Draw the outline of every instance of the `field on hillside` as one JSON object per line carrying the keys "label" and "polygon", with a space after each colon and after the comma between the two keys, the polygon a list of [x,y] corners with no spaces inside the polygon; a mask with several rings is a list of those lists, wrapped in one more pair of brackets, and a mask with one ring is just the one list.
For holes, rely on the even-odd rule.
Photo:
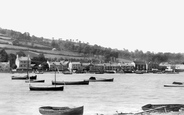
{"label": "field on hillside", "polygon": [[83,59],[84,57],[80,54],[75,52],[65,51],[58,51],[46,50],[36,49],[30,48],[19,46],[10,45],[6,44],[0,44],[0,49],[4,48],[8,54],[13,53],[11,54],[15,54],[21,50],[26,54],[30,53],[28,54],[32,57],[34,57],[40,54],[41,53],[43,53],[46,58],[68,58]]}

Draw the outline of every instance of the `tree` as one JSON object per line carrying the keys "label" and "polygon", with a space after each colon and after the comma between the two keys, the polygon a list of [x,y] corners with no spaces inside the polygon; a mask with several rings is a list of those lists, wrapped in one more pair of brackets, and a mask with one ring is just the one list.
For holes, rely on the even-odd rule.
{"label": "tree", "polygon": [[19,57],[25,57],[27,55],[22,51],[20,51],[16,53]]}
{"label": "tree", "polygon": [[47,61],[43,53],[40,53],[38,56],[38,61],[42,62],[46,62]]}
{"label": "tree", "polygon": [[11,53],[12,54],[7,55],[10,56],[8,58],[10,62],[10,67],[14,69],[15,69],[15,65],[16,55]]}
{"label": "tree", "polygon": [[2,49],[0,52],[0,62],[8,62],[8,55],[5,50],[6,49]]}

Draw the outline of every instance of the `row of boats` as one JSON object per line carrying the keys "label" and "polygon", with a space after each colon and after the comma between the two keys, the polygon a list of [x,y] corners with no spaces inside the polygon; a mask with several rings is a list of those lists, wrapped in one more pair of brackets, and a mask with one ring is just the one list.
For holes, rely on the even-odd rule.
{"label": "row of boats", "polygon": [[[129,113],[122,113],[124,112],[117,113],[113,115],[152,115],[153,112],[154,114],[155,115],[155,113],[159,114],[166,115],[168,114],[173,115],[173,114],[169,114],[171,113],[175,113],[174,114],[175,115],[183,115],[184,113],[184,105],[182,104],[147,104],[143,106],[142,105],[142,110],[138,112],[134,113],[133,112]],[[71,107],[59,107],[47,106],[43,106],[39,108],[39,112],[43,115],[83,115],[84,110],[84,106],[75,107],[69,108]]]}
{"label": "row of boats", "polygon": [[[143,106],[142,105],[142,110],[138,112],[132,112],[128,113],[118,112],[113,115],[152,115],[152,113],[156,113],[170,115],[170,113],[174,113],[176,115],[184,115],[184,105],[182,104],[147,104]],[[30,84],[29,85],[30,90],[33,91],[63,91],[64,89],[64,85],[88,85],[90,81],[91,82],[113,82],[114,80],[114,78],[102,78],[90,77],[89,79],[80,81],[57,81],[57,80],[50,82],[53,84],[49,86],[44,85],[42,86],[34,86]],[[39,112],[43,115],[83,115],[84,111],[84,106],[74,107],[61,107],[47,106],[43,106],[39,108]],[[12,76],[12,80],[25,80],[26,83],[36,83],[45,82],[45,80],[39,80],[37,79],[37,75],[31,76],[28,75],[24,76]],[[164,87],[176,86],[180,87],[184,86],[184,82],[174,82],[171,84],[164,85]]]}
{"label": "row of boats", "polygon": [[[37,86],[29,84],[29,87],[31,91],[63,91],[64,89],[64,85],[89,85],[89,82],[113,82],[114,80],[114,78],[99,78],[93,77],[93,76],[86,80],[76,81],[57,81],[55,75],[55,80],[50,82],[52,85],[42,85]],[[39,108],[39,112],[43,115],[83,115],[84,107],[85,106],[75,107],[59,107],[47,106],[43,106]],[[28,74],[24,76],[12,76],[12,80],[25,80],[25,83],[43,83],[46,81],[44,80],[38,80],[36,75],[31,76]]]}
{"label": "row of boats", "polygon": [[[33,85],[29,84],[29,89],[32,91],[63,91],[64,89],[64,85],[89,85],[89,82],[113,82],[114,80],[114,78],[102,78],[90,77],[90,78],[86,80],[76,81],[58,81],[57,82],[56,77],[55,75],[55,79],[56,80],[52,81],[51,82],[52,85]],[[12,80],[25,80],[26,83],[43,83],[46,81],[44,80],[37,80],[37,75],[32,76],[26,75],[24,76],[12,76]]]}

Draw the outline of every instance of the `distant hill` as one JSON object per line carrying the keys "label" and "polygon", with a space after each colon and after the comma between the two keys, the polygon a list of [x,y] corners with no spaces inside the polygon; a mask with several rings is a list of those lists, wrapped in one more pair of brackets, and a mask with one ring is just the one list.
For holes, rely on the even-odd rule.
{"label": "distant hill", "polygon": [[22,33],[17,31],[4,29],[0,28],[0,49],[5,48],[6,52],[16,54],[16,51],[17,52],[21,50],[26,54],[30,54],[32,58],[42,53],[43,53],[46,58],[59,59],[79,60],[83,60],[97,62],[117,62],[122,59],[129,60],[138,60],[148,62],[154,62],[158,63],[163,62],[180,63],[184,63],[184,54],[182,53],[168,53],[170,52],[164,53],[160,52],[158,53],[154,53],[149,51],[145,53],[142,52],[144,51],[138,50],[133,51],[135,52],[131,52],[126,49],[121,50],[108,48],[97,45],[89,45],[89,43],[84,43],[80,41],[79,40],[75,41],[71,39],[63,40],[58,38],[57,40],[40,37],[37,37],[33,35],[32,36],[27,32]]}
{"label": "distant hill", "polygon": [[79,59],[83,59],[85,58],[81,55],[75,52],[65,51],[60,51],[44,50],[31,48],[27,47],[17,46],[6,44],[0,44],[0,49],[5,49],[8,54],[13,53],[11,54],[16,54],[17,52],[22,51],[26,54],[29,54],[31,58],[32,57],[35,57],[39,55],[41,53],[43,53],[46,58],[57,58],[57,59],[61,58],[68,59],[72,58]]}
{"label": "distant hill", "polygon": [[16,54],[17,52],[22,51],[27,55],[28,53],[31,57],[35,57],[37,56],[41,53],[43,53],[46,58],[55,58],[59,59],[61,58],[68,59],[72,58],[79,59],[83,59],[84,57],[80,54],[75,52],[67,51],[54,51],[53,52],[52,47],[51,47],[47,45],[43,45],[38,43],[34,43],[34,47],[29,47],[31,46],[31,42],[25,41],[27,40],[23,41],[24,40],[20,41],[19,40],[19,45],[12,45],[14,44],[13,42],[17,39],[11,38],[11,37],[4,34],[1,34],[0,32],[0,49],[5,49],[8,54],[13,53],[11,54]]}

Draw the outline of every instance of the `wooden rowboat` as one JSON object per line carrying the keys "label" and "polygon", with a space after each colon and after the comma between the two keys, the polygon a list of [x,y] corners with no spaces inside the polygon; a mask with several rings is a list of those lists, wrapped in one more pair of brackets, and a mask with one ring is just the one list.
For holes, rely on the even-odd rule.
{"label": "wooden rowboat", "polygon": [[179,85],[181,84],[165,84],[164,87],[184,87],[184,85],[183,84]]}
{"label": "wooden rowboat", "polygon": [[52,85],[88,85],[89,83],[89,81],[87,80],[83,80],[85,81],[52,81]]}
{"label": "wooden rowboat", "polygon": [[33,86],[29,85],[30,90],[33,91],[63,91],[64,90],[64,86]]}
{"label": "wooden rowboat", "polygon": [[175,81],[171,84],[176,84],[180,85],[184,84],[184,82],[175,82]]}
{"label": "wooden rowboat", "polygon": [[90,77],[89,80],[89,82],[113,82],[114,78],[102,78]]}
{"label": "wooden rowboat", "polygon": [[71,108],[67,107],[56,107],[48,106],[44,106],[39,108],[39,112],[43,115],[83,115],[83,111],[84,107],[82,107],[84,106]]}
{"label": "wooden rowboat", "polygon": [[142,106],[142,110],[146,111],[151,110],[151,109],[156,111],[157,112],[178,112],[182,109],[184,108],[184,104],[149,104]]}

